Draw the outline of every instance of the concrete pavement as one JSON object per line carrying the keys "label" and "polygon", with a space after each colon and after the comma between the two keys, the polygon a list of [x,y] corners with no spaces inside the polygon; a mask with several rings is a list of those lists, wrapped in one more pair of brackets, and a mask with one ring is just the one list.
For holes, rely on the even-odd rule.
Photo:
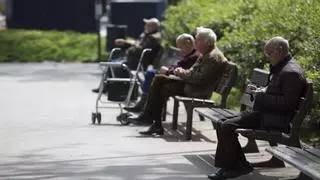
{"label": "concrete pavement", "polygon": [[[170,130],[171,115],[167,117],[168,121],[165,125],[166,129],[164,138],[148,138],[139,136],[137,132],[147,127],[129,126],[122,126],[115,120],[119,112],[116,104],[108,104],[111,108],[102,110],[102,125],[90,125],[91,112],[94,108],[96,94],[91,93],[90,89],[97,86],[100,70],[96,64],[58,64],[49,62],[38,64],[0,64],[0,106],[1,110],[0,131],[0,179],[99,179],[122,180],[187,180],[207,180],[206,174],[213,172],[213,156],[216,145],[216,136],[209,121],[200,122],[195,115],[193,141],[185,142],[183,136],[185,116],[182,107],[179,118],[180,124],[178,132]],[[293,168],[281,169],[257,169],[248,175],[236,179],[276,179],[280,177],[295,176],[298,172]],[[269,154],[263,153],[247,155],[250,162],[269,158]],[[266,143],[260,142],[261,148],[265,147]],[[172,109],[172,103],[168,109]]]}

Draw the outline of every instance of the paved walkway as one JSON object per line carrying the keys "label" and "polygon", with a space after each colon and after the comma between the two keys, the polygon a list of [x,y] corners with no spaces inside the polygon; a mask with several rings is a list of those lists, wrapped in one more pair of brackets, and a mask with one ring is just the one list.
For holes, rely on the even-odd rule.
{"label": "paved walkway", "polygon": [[[146,138],[138,135],[138,131],[147,127],[129,126],[121,126],[115,119],[119,112],[116,105],[110,103],[110,108],[102,110],[102,125],[91,125],[90,120],[96,96],[89,89],[96,87],[98,82],[98,76],[100,72],[96,64],[66,64],[42,63],[40,64],[0,64],[0,105],[1,109],[0,132],[0,179],[93,179],[128,180],[206,180],[206,174],[214,171],[213,162],[213,156],[216,146],[216,138],[210,122],[206,121],[202,122],[195,116],[193,141],[189,142],[184,141],[183,133],[185,115],[182,110],[179,119],[181,123],[178,131],[171,131],[169,124],[171,116],[167,117],[166,131],[164,138]],[[246,176],[242,176],[236,179],[276,179],[280,177],[297,175],[297,171],[292,168],[282,169],[258,169]],[[247,154],[249,161],[253,161],[270,158],[268,153]],[[265,147],[266,143],[261,143],[261,148]]]}

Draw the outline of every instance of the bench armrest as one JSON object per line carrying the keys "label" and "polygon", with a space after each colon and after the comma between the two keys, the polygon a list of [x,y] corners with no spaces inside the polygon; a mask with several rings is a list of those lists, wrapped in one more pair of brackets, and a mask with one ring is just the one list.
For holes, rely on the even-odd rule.
{"label": "bench armrest", "polygon": [[213,101],[208,99],[204,99],[194,98],[179,96],[175,96],[174,99],[180,101],[184,102],[185,103],[190,103],[199,104],[208,105],[208,107],[217,106],[216,102]]}

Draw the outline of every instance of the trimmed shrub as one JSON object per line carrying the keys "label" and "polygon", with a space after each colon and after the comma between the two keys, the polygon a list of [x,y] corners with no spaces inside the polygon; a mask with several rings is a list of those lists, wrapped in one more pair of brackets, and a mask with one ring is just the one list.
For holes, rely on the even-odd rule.
{"label": "trimmed shrub", "polygon": [[0,62],[10,62],[14,61],[23,62],[38,62],[46,60],[55,61],[95,61],[97,58],[97,38],[95,34],[83,34],[75,32],[68,31],[64,32],[54,31],[23,30],[22,30],[6,30],[0,32]]}

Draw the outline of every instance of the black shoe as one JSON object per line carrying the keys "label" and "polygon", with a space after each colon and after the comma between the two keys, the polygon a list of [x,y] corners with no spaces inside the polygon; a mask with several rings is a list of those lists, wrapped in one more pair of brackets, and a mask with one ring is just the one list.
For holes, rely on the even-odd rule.
{"label": "black shoe", "polygon": [[164,130],[162,126],[161,125],[157,125],[153,124],[147,131],[143,131],[139,132],[140,134],[145,135],[151,135],[155,134],[158,135],[162,135],[164,134]]}
{"label": "black shoe", "polygon": [[137,117],[129,117],[128,120],[129,122],[134,124],[137,125],[151,125],[153,123],[152,119],[145,116],[144,113],[142,113]]}
{"label": "black shoe", "polygon": [[208,176],[209,179],[214,180],[223,180],[229,178],[234,178],[243,175],[247,174],[253,171],[253,168],[249,163],[243,166],[240,166],[239,168],[231,170],[223,169],[224,168],[219,169],[216,173],[209,175]]}
{"label": "black shoe", "polygon": [[132,107],[124,107],[124,109],[130,112],[141,112],[143,109],[146,103],[147,99],[147,95],[142,95],[138,103],[134,104],[136,105]]}
{"label": "black shoe", "polygon": [[[97,89],[92,89],[92,92],[95,93],[99,93],[99,88],[95,88]],[[106,93],[108,91],[104,88],[102,92],[102,93]]]}
{"label": "black shoe", "polygon": [[141,112],[143,109],[139,107],[135,106],[131,107],[124,107],[124,110],[131,112]]}
{"label": "black shoe", "polygon": [[215,173],[208,175],[208,178],[211,180],[223,180],[228,178],[224,176],[224,174],[226,170],[222,168],[220,169]]}

